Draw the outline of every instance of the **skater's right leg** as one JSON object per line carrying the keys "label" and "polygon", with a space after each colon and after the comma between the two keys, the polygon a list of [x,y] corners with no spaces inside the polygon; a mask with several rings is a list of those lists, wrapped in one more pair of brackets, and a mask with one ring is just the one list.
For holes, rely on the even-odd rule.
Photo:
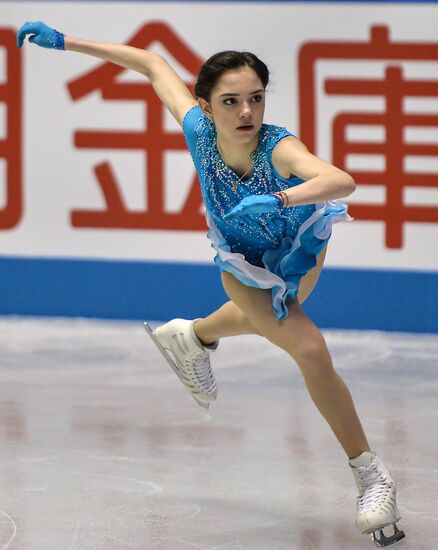
{"label": "skater's right leg", "polygon": [[[175,319],[157,328],[154,333],[158,340],[156,343],[160,346],[162,352],[166,350],[172,352],[176,369],[180,378],[198,402],[200,401],[208,403],[214,400],[217,395],[216,381],[211,367],[209,354],[217,348],[220,338],[248,334],[262,335],[261,333],[236,304],[231,299],[207,317],[193,320]],[[325,250],[321,254],[316,267],[303,277],[298,296],[301,302],[309,295],[317,280],[320,272],[325,254]]]}
{"label": "skater's right leg", "polygon": [[194,325],[195,332],[200,341],[205,345],[210,344],[221,338],[246,334],[256,334],[260,335],[260,333],[247,318],[234,302],[229,301],[211,314],[202,319],[198,319]]}
{"label": "skater's right leg", "polygon": [[209,355],[219,346],[217,341],[209,345],[201,342],[194,331],[193,325],[196,320],[189,320],[176,318],[152,330],[148,323],[144,323],[145,328],[172,368],[195,399],[200,405],[208,407],[209,403],[215,400],[217,395],[217,389],[215,377],[211,367]]}
{"label": "skater's right leg", "polygon": [[[209,354],[217,348],[220,338],[248,334],[262,335],[261,333],[237,305],[234,301],[229,301],[205,318],[192,320],[175,319],[157,328],[154,332],[155,342],[169,361],[170,357],[167,352],[171,352],[173,359],[171,363],[180,378],[198,402],[206,404],[214,400],[217,395],[217,388],[215,378],[211,367]],[[298,294],[298,301],[303,302],[311,292],[319,276],[324,261],[325,253],[325,248],[318,258],[317,265],[303,277]],[[145,323],[149,333],[153,331]]]}
{"label": "skater's right leg", "polygon": [[217,386],[210,362],[210,353],[216,349],[220,338],[242,334],[259,334],[243,313],[233,302],[229,301],[206,318],[192,320],[174,319],[167,323],[156,328],[154,332],[156,343],[169,359],[167,352],[171,352],[173,357],[172,362],[175,371],[181,380],[197,401],[201,404],[208,404],[216,399],[217,393]]}

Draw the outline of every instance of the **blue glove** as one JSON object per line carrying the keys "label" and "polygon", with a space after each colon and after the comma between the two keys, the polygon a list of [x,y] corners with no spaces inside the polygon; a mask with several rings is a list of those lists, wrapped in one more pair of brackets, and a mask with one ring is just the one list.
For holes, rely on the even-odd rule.
{"label": "blue glove", "polygon": [[237,217],[252,213],[264,213],[274,211],[282,207],[282,201],[279,196],[272,194],[264,194],[262,195],[253,195],[246,197],[228,213],[223,217],[224,221],[228,221]]}
{"label": "blue glove", "polygon": [[49,27],[44,23],[40,21],[35,22],[26,22],[19,30],[17,34],[17,46],[21,48],[27,35],[29,35],[29,42],[37,44],[39,46],[52,49],[65,50],[64,39],[64,35],[56,30]]}

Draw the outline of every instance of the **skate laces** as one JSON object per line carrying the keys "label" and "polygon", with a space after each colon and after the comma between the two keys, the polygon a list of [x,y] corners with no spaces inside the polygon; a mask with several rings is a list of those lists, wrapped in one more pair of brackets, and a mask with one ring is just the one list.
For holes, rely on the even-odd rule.
{"label": "skate laces", "polygon": [[354,468],[357,474],[361,484],[361,493],[358,498],[359,511],[361,512],[380,503],[383,495],[394,485],[384,477],[374,462],[369,467],[360,467]]}
{"label": "skate laces", "polygon": [[205,391],[208,393],[211,393],[215,391],[215,381],[211,367],[208,353],[201,353],[192,359],[192,368],[197,380]]}

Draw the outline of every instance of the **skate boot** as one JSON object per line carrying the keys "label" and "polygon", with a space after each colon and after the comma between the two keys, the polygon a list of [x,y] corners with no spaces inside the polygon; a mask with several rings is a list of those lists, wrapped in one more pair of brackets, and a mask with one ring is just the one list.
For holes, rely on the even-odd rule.
{"label": "skate boot", "polygon": [[[406,536],[403,531],[399,530],[396,524],[401,518],[396,502],[396,491],[395,484],[384,464],[374,453],[364,452],[349,462],[350,466],[355,477],[359,492],[357,500],[357,513],[356,524],[358,529],[363,533],[371,534],[373,541],[377,547],[383,547],[393,544]],[[390,535],[384,535],[383,528],[389,525],[393,526],[394,533]]]}
{"label": "skate boot", "polygon": [[153,330],[148,323],[144,323],[145,328],[169,364],[200,406],[208,409],[210,403],[216,399],[217,395],[216,381],[211,368],[209,353],[217,349],[218,341],[204,347],[194,332],[193,325],[198,319],[193,320],[175,319]]}

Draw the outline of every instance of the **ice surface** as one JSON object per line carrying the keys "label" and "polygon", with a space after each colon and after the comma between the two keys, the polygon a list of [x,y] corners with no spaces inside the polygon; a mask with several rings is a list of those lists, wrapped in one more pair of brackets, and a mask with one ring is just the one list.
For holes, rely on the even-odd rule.
{"label": "ice surface", "polygon": [[[197,550],[358,550],[374,548],[369,536],[361,535],[354,526],[356,488],[341,448],[309,398],[301,376],[291,358],[262,338],[251,336],[223,339],[212,359],[220,394],[208,413],[195,404],[139,324],[85,320],[2,318],[0,322],[0,411],[1,465],[0,550]],[[406,550],[438,548],[435,531],[438,526],[438,336],[372,332],[324,331],[337,368],[349,386],[372,447],[382,456],[398,483]]]}

